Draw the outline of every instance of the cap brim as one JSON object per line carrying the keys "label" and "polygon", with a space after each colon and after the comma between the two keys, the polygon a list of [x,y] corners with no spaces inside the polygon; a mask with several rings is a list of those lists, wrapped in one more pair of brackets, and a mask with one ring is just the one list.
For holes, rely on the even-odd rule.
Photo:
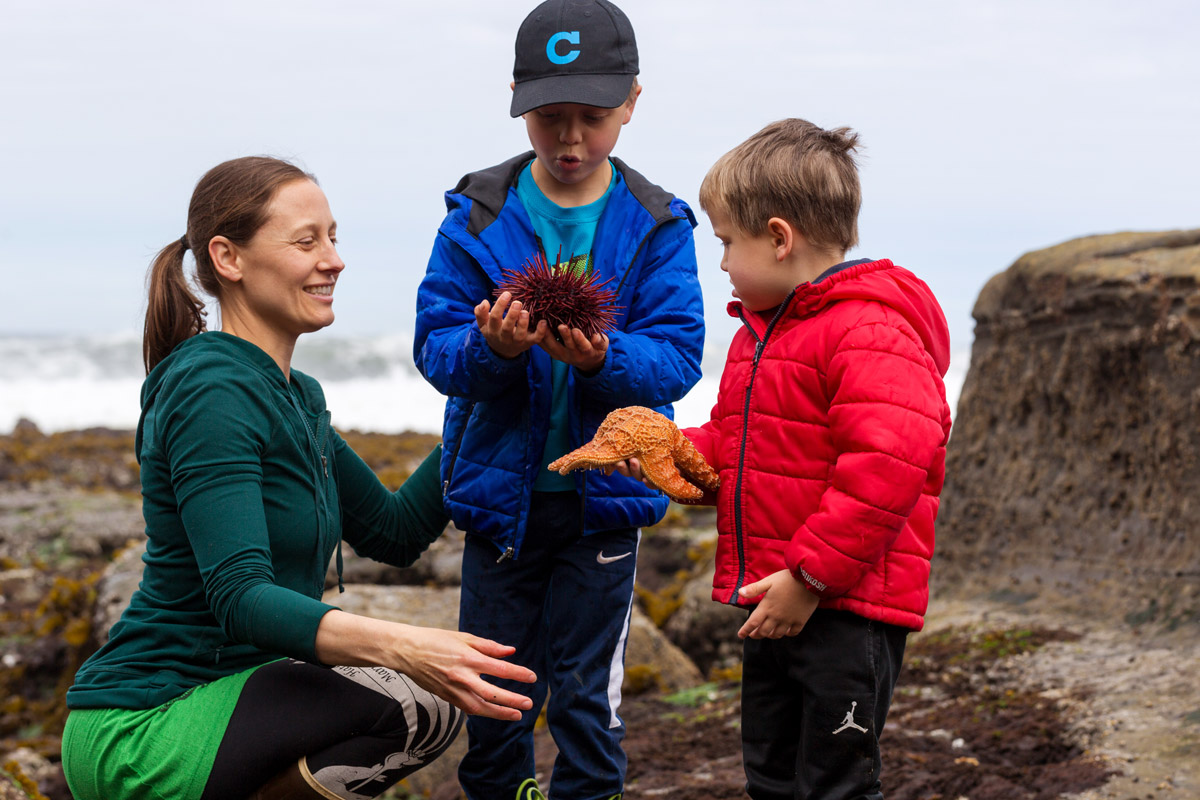
{"label": "cap brim", "polygon": [[511,117],[517,117],[535,108],[556,103],[574,103],[604,108],[614,108],[623,104],[627,99],[635,77],[633,74],[577,74],[573,75],[559,75],[525,81],[514,86],[510,111]]}

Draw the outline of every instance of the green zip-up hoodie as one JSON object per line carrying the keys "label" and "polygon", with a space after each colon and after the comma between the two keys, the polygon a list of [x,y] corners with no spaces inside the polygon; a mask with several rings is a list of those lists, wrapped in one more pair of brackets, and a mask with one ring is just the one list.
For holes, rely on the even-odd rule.
{"label": "green zip-up hoodie", "polygon": [[272,358],[252,343],[217,331],[186,339],[148,375],[142,390],[142,413],[136,439],[148,540],[141,583],[106,644],[80,668],[66,698],[69,708],[153,708],[196,686],[284,656],[316,663],[315,636],[321,617],[334,607],[320,601],[330,559],[344,537],[360,555],[406,567],[441,533],[447,522],[441,500],[437,447],[397,493],[391,493],[331,427],[323,393],[317,381],[292,369],[290,384]]}

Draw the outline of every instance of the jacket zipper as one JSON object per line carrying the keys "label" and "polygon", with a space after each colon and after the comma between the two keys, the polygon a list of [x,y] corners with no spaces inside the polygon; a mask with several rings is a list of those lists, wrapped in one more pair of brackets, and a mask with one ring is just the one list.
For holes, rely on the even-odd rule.
{"label": "jacket zipper", "polygon": [[464,438],[472,416],[476,401],[472,401],[468,408],[462,430],[456,440],[454,449],[452,453],[451,458],[446,477],[442,484],[443,497],[448,496],[448,492],[462,444]]}
{"label": "jacket zipper", "polygon": [[624,272],[618,285],[615,293],[619,296],[626,279],[630,273],[630,269],[641,253],[650,239],[658,229],[669,222],[680,220],[687,220],[686,216],[672,216],[658,220],[646,234],[640,242]]}
{"label": "jacket zipper", "polygon": [[[328,433],[330,415],[328,411],[323,412],[319,419],[317,431],[313,430],[306,413],[292,395],[292,404],[303,424],[311,443],[316,449],[324,478],[327,482],[329,478],[327,455],[325,449],[329,438]],[[327,515],[326,504],[326,487],[322,485],[316,488],[321,500],[316,505],[315,512],[317,516],[318,532],[318,547],[322,546],[326,529],[325,520]],[[343,558],[341,547],[341,538],[339,534],[336,549],[336,564],[339,592],[345,592],[342,580]]]}
{"label": "jacket zipper", "polygon": [[743,429],[738,461],[737,478],[735,486],[734,501],[735,540],[738,559],[738,576],[727,604],[737,605],[738,590],[744,585],[746,573],[745,538],[742,503],[743,491],[744,465],[747,446],[751,397],[758,366],[767,341],[795,294],[794,289],[786,298],[776,312],[761,338],[748,322],[742,310],[739,308],[739,317],[756,341],[752,368],[745,392],[742,422]]}
{"label": "jacket zipper", "polygon": [[[476,403],[472,402],[469,406],[463,428],[456,440],[446,478],[442,484],[443,497],[447,496],[462,443]],[[514,554],[514,548],[509,545],[497,560],[497,565],[512,558]]]}
{"label": "jacket zipper", "polygon": [[[317,450],[324,477],[328,479],[328,468],[327,457],[325,453],[325,441],[318,439],[309,422],[305,413],[298,408],[297,410],[311,441]],[[319,427],[324,428],[323,424]],[[327,435],[324,439],[328,439]]]}

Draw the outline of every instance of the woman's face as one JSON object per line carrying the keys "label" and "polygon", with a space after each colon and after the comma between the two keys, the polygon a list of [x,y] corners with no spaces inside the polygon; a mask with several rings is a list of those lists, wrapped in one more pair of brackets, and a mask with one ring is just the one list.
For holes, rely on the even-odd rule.
{"label": "woman's face", "polygon": [[319,330],[333,322],[333,292],[336,281],[345,266],[335,250],[337,226],[323,191],[312,181],[300,179],[279,187],[269,206],[267,221],[246,245],[238,248],[237,258],[241,269],[241,304],[254,320],[273,333],[288,336]]}

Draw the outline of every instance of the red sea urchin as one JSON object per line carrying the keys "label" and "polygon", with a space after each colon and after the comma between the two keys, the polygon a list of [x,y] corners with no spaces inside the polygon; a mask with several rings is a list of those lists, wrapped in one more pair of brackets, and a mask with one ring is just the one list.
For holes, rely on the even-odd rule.
{"label": "red sea urchin", "polygon": [[605,288],[613,279],[598,283],[598,275],[588,269],[574,269],[565,265],[556,269],[549,267],[543,255],[539,252],[523,263],[520,270],[502,269],[503,282],[496,291],[496,297],[506,291],[529,312],[531,328],[544,319],[554,332],[561,325],[580,330],[588,337],[611,330],[615,327],[616,292]]}

